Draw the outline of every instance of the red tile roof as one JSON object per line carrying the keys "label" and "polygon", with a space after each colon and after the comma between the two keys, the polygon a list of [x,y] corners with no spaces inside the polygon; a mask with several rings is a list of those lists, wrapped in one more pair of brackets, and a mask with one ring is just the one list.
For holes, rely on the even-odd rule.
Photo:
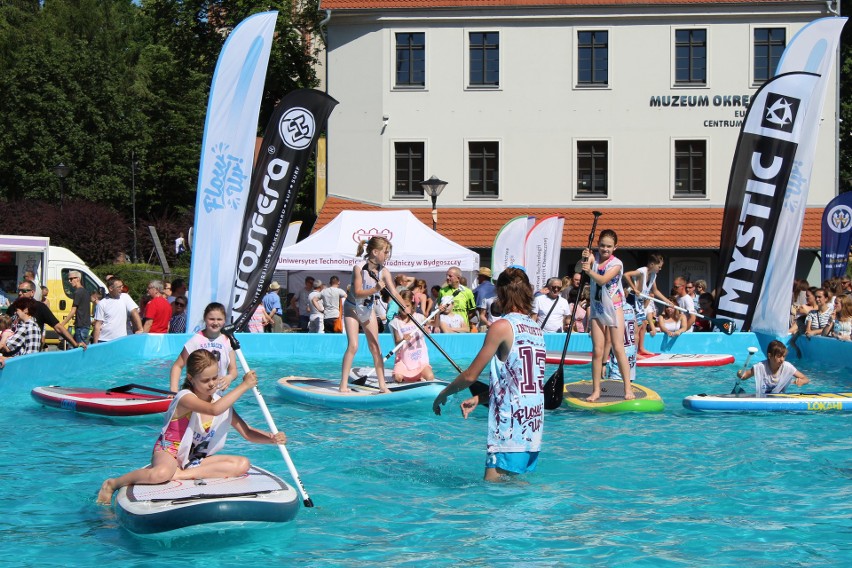
{"label": "red tile roof", "polygon": [[[650,208],[600,207],[601,215],[598,225],[599,229],[609,228],[617,231],[620,246],[631,249],[703,249],[718,250],[723,214],[723,207],[693,208]],[[582,248],[586,244],[593,217],[591,208],[499,208],[471,207],[443,208],[438,204],[438,229],[440,233],[458,244],[470,248],[491,248],[496,234],[507,221],[520,215],[531,215],[540,219],[553,214],[563,215],[566,220],[562,240],[564,248]],[[383,207],[329,195],[313,228],[314,232],[329,222],[344,210],[375,211]],[[818,250],[820,246],[822,208],[810,208],[806,210],[800,248]],[[408,209],[424,224],[431,226],[431,206]]]}
{"label": "red tile roof", "polygon": [[584,6],[591,7],[622,6],[691,5],[776,3],[783,4],[785,0],[751,0],[747,2],[743,0],[321,0],[321,9],[340,10],[399,9],[442,8],[464,8],[556,6]]}

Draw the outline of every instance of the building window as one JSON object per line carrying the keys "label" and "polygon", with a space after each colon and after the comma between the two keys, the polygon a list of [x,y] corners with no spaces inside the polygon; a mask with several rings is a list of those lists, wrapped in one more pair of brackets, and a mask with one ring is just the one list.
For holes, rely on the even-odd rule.
{"label": "building window", "polygon": [[690,29],[686,30],[675,30],[675,82],[679,84],[706,84],[707,78],[707,32],[703,29]]}
{"label": "building window", "polygon": [[582,141],[577,143],[577,196],[607,197],[608,192],[608,143],[604,141]]}
{"label": "building window", "polygon": [[608,85],[608,31],[578,31],[578,84],[585,85]]}
{"label": "building window", "polygon": [[499,32],[470,32],[469,37],[469,45],[470,63],[469,86],[475,86],[494,87],[499,86]]}
{"label": "building window", "polygon": [[424,142],[396,142],[394,146],[395,158],[395,186],[394,197],[401,198],[421,198],[425,194],[420,184],[424,179]]}
{"label": "building window", "polygon": [[754,83],[763,83],[772,77],[777,67],[786,45],[786,30],[783,28],[756,28],[754,31]]}
{"label": "building window", "polygon": [[396,87],[425,87],[425,33],[409,33],[396,33]]}
{"label": "building window", "polygon": [[468,146],[469,172],[469,182],[468,197],[499,197],[499,144],[495,142],[469,142]]}
{"label": "building window", "polygon": [[676,197],[706,197],[706,165],[707,161],[706,150],[706,141],[697,140],[675,141],[675,189],[674,193]]}

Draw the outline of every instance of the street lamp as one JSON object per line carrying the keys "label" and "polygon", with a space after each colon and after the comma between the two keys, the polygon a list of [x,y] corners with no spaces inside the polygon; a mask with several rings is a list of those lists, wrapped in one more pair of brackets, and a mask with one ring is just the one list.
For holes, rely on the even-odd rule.
{"label": "street lamp", "polygon": [[60,183],[60,200],[59,204],[60,212],[62,212],[63,206],[64,197],[65,189],[65,178],[70,174],[71,168],[65,165],[61,162],[52,168],[54,173],[59,179]]}
{"label": "street lamp", "polygon": [[448,183],[439,179],[433,175],[427,180],[420,182],[420,184],[426,194],[431,197],[432,207],[433,230],[437,232],[437,205],[436,207],[437,198],[441,193]]}

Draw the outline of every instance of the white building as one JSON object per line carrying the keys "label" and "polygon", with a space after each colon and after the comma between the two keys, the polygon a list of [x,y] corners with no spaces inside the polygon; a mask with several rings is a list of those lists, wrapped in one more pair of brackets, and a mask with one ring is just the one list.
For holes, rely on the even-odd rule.
{"label": "white building", "polygon": [[[644,261],[643,251],[659,250],[672,260],[662,281],[687,270],[693,278],[715,277],[722,213],[739,126],[756,91],[773,73],[784,47],[801,27],[837,7],[824,1],[726,0],[323,0],[320,6],[328,11],[327,91],[340,102],[329,122],[327,183],[329,198],[318,220],[319,227],[345,208],[409,208],[426,221],[432,206],[418,183],[434,174],[449,183],[438,199],[441,232],[460,244],[477,249],[488,259],[492,238],[506,220],[518,215],[563,213],[566,217],[562,271],[568,273],[587,237],[591,208],[604,211],[600,226],[617,229],[626,265]],[[800,255],[802,275],[818,280],[811,271],[819,244],[819,219],[823,208],[837,193],[836,87],[831,86],[825,104]]]}

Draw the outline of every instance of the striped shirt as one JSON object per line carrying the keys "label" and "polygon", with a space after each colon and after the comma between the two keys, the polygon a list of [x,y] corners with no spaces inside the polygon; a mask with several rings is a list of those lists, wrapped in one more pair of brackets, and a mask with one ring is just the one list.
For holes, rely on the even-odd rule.
{"label": "striped shirt", "polygon": [[822,311],[816,309],[809,312],[806,317],[806,329],[813,330],[821,329],[828,325],[833,315],[833,307],[829,305],[829,309]]}

